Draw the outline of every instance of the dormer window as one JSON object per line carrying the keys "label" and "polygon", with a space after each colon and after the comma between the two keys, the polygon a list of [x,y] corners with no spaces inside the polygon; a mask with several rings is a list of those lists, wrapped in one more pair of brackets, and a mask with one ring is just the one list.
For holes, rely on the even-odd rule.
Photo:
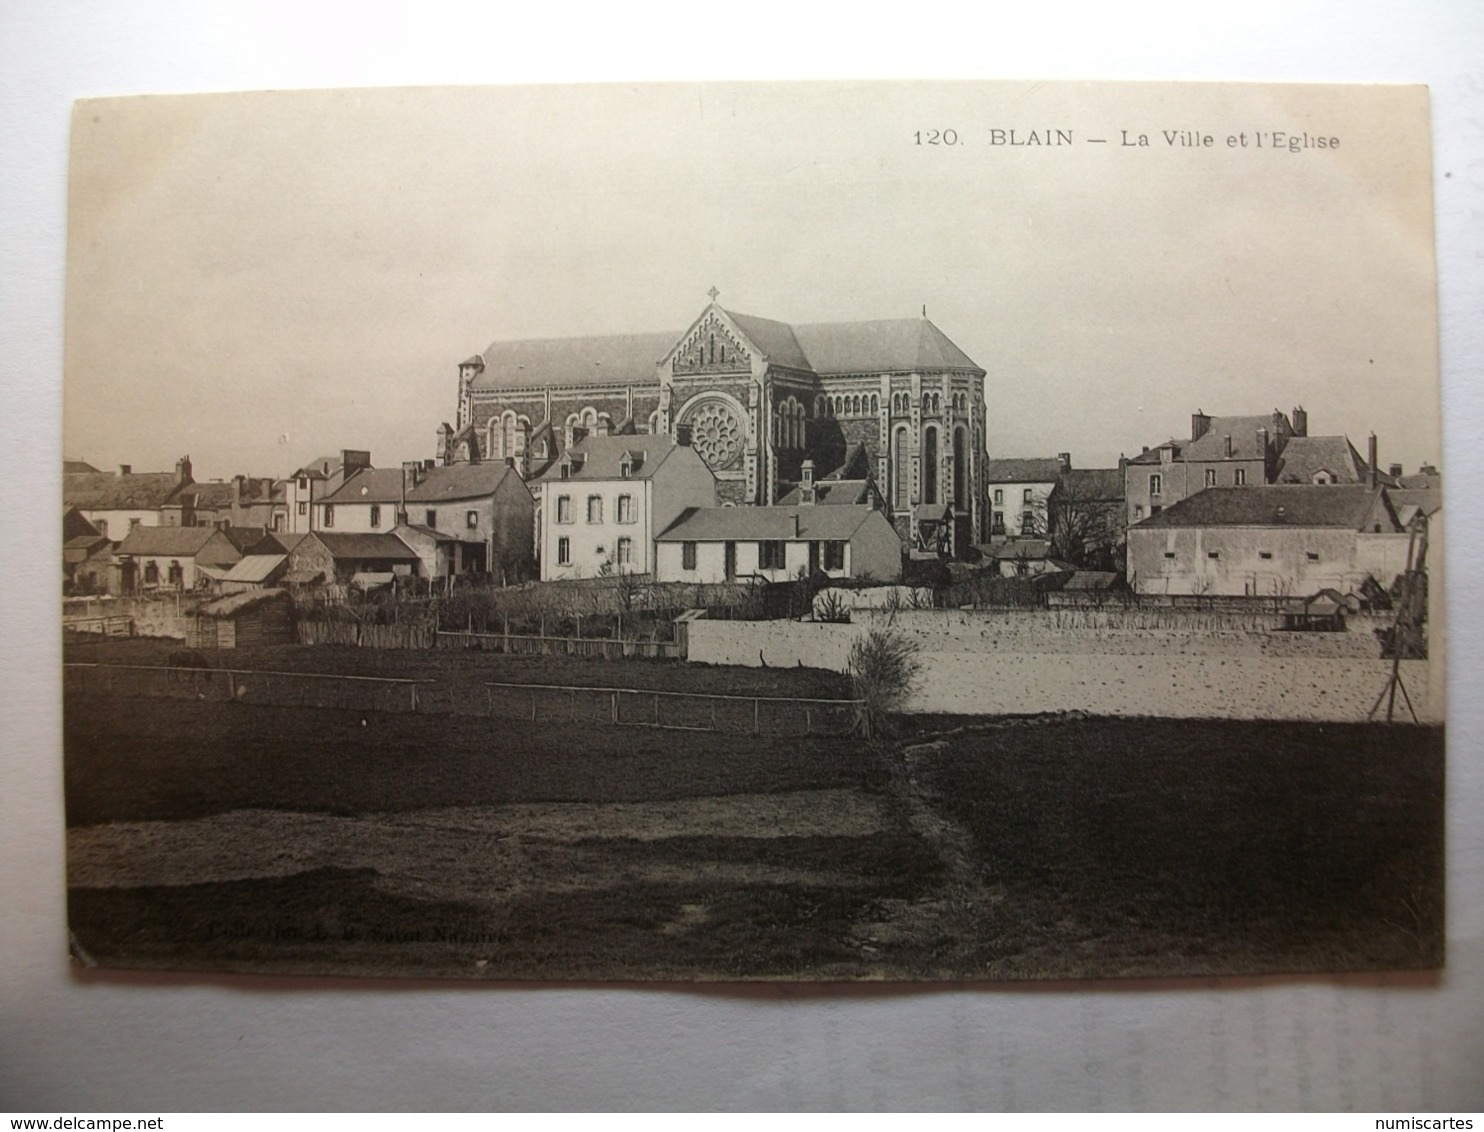
{"label": "dormer window", "polygon": [[629,479],[632,474],[632,462],[630,458],[626,456],[620,461],[619,472],[620,478]]}
{"label": "dormer window", "polygon": [[564,461],[560,466],[559,473],[561,479],[565,480],[570,478],[571,467],[569,463]]}

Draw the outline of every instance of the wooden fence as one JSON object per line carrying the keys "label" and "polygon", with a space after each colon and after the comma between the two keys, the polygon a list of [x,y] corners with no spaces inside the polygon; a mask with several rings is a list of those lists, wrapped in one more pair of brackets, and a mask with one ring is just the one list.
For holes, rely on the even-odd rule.
{"label": "wooden fence", "polygon": [[391,649],[432,649],[435,645],[435,628],[429,623],[364,624],[342,621],[298,621],[297,626],[298,643],[308,645],[336,645]]}
{"label": "wooden fence", "polygon": [[130,637],[135,635],[134,618],[128,615],[69,618],[64,618],[63,631],[96,634],[111,637]]}
{"label": "wooden fence", "polygon": [[720,731],[774,736],[849,735],[858,732],[863,701],[713,694],[628,688],[515,683],[472,683],[274,670],[135,665],[69,662],[63,665],[67,692],[124,694],[152,698],[346,710],[482,716],[515,720],[530,724],[607,725],[695,731]]}
{"label": "wooden fence", "polygon": [[548,656],[559,655],[607,658],[635,658],[684,659],[682,647],[679,642],[641,639],[592,637],[587,638],[542,636],[443,630],[436,631],[437,648],[467,648],[511,654]]}
{"label": "wooden fence", "polygon": [[521,720],[530,724],[553,723],[592,724],[678,730],[763,734],[774,736],[847,735],[858,731],[864,701],[693,693],[647,689],[488,682],[488,714]]}

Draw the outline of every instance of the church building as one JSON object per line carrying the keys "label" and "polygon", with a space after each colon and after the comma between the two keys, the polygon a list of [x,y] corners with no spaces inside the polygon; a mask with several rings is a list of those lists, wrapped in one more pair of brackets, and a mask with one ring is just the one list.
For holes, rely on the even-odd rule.
{"label": "church building", "polygon": [[496,342],[460,364],[456,423],[439,428],[442,461],[497,460],[509,462],[533,484],[569,448],[586,436],[660,433],[692,445],[717,478],[718,503],[770,506],[800,487],[808,459],[820,480],[869,481],[905,544],[920,549],[945,548],[959,555],[986,537],[983,494],[986,419],[983,370],[927,318],[792,324],[725,310],[712,289],[712,300],[686,330],[677,332]]}

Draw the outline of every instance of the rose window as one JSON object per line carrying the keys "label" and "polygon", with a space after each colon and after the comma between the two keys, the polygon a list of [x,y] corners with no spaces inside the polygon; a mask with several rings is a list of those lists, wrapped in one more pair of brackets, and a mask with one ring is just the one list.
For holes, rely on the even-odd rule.
{"label": "rose window", "polygon": [[714,472],[730,467],[738,461],[743,447],[742,426],[734,411],[722,402],[712,401],[702,405],[688,417],[692,433],[692,446]]}

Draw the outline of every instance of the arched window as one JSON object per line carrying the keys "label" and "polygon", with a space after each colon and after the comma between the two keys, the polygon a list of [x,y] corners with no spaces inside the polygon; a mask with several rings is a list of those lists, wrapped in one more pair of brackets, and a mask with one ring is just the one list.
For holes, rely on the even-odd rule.
{"label": "arched window", "polygon": [[659,430],[660,415],[657,409],[648,417],[648,430],[650,434],[658,434]]}
{"label": "arched window", "polygon": [[940,502],[938,492],[938,430],[934,427],[930,426],[924,430],[922,457],[922,502],[926,504],[936,504]]}
{"label": "arched window", "polygon": [[953,435],[953,503],[960,508],[966,508],[968,503],[966,445],[966,434],[963,428],[955,428]]}
{"label": "arched window", "polygon": [[879,414],[879,398],[877,394],[872,394],[870,397],[870,412],[873,414]]}
{"label": "arched window", "polygon": [[853,397],[853,411],[856,415],[860,415],[862,411],[862,400],[860,396]]}

